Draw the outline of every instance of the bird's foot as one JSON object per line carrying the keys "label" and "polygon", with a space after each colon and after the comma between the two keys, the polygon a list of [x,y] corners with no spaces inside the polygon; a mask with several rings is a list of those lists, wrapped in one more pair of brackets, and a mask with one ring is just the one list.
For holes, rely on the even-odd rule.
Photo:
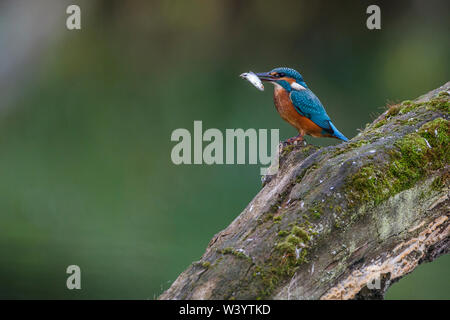
{"label": "bird's foot", "polygon": [[306,141],[304,141],[303,136],[299,134],[299,135],[296,136],[291,138],[287,139],[285,143],[289,145],[306,145]]}

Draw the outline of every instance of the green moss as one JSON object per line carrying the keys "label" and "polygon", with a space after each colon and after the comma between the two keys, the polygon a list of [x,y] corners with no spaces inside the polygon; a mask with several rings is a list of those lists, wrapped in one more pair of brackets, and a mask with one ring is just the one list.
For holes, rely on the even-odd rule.
{"label": "green moss", "polygon": [[225,254],[230,254],[234,252],[234,248],[230,247],[227,247],[221,250],[219,250],[220,253]]}
{"label": "green moss", "polygon": [[312,234],[316,234],[310,229],[310,222],[304,221],[300,224],[293,222],[289,223],[290,229],[279,231],[278,236],[282,238],[275,246],[268,262],[262,266],[255,265],[252,275],[257,281],[259,289],[256,299],[260,300],[270,296],[281,281],[285,281],[293,276],[297,270],[302,264],[307,262],[308,249],[308,244]]}
{"label": "green moss", "polygon": [[319,219],[321,216],[323,212],[323,204],[319,203],[320,204],[313,204],[308,210],[310,213],[311,217],[313,217],[315,219]]}
{"label": "green moss", "polygon": [[278,244],[277,245],[276,249],[286,254],[289,254],[294,255],[295,253],[296,245],[300,243],[300,240],[296,237],[292,235],[290,235],[285,239],[287,240],[282,242]]}
{"label": "green moss", "polygon": [[372,163],[362,168],[353,176],[349,178],[346,189],[350,206],[360,202],[373,201],[375,205],[395,194],[407,189],[411,187],[429,171],[438,169],[444,166],[449,161],[450,153],[449,147],[450,143],[450,128],[449,121],[441,118],[438,118],[422,126],[417,132],[407,135],[395,144],[396,150],[391,152],[391,158],[388,165],[384,166],[378,166]]}
{"label": "green moss", "polygon": [[208,269],[211,265],[211,263],[209,262],[203,262],[202,265],[203,267]]}
{"label": "green moss", "polygon": [[270,213],[266,213],[263,218],[262,221],[263,223],[264,221],[264,223],[269,221],[272,220],[273,220],[274,214]]}
{"label": "green moss", "polygon": [[401,114],[405,114],[416,109],[417,108],[423,105],[424,104],[418,103],[414,103],[411,101],[407,100],[407,101],[402,102],[399,113]]}
{"label": "green moss", "polygon": [[305,153],[309,153],[311,151],[315,151],[316,149],[316,147],[314,147],[311,145],[307,145],[307,146],[302,148],[302,152]]}
{"label": "green moss", "polygon": [[278,259],[279,259],[279,263],[275,267],[271,267],[269,270],[271,277],[275,276],[277,280],[281,279],[285,277],[292,277],[295,273],[299,266],[303,263],[307,262],[306,258],[307,254],[307,249],[303,247],[297,248],[294,244],[287,242],[282,242],[276,248],[280,255]]}
{"label": "green moss", "polygon": [[423,125],[419,130],[418,134],[428,140],[431,145],[442,146],[446,148],[442,151],[446,157],[447,161],[449,156],[448,152],[449,148],[448,142],[450,134],[449,121],[442,118],[438,118],[434,120]]}
{"label": "green moss", "polygon": [[278,235],[284,237],[284,240],[278,243],[276,247],[277,250],[284,254],[292,255],[296,254],[296,248],[301,245],[302,247],[307,244],[310,240],[310,236],[308,232],[303,228],[299,225],[293,224],[289,232],[285,230],[278,232]]}
{"label": "green moss", "polygon": [[273,219],[272,219],[275,224],[278,223],[280,223],[282,219],[283,215],[277,215],[279,216],[274,216]]}
{"label": "green moss", "polygon": [[450,96],[450,94],[446,91],[443,91],[439,92],[439,93],[437,97],[440,98],[445,98]]}
{"label": "green moss", "polygon": [[278,232],[278,236],[282,237],[286,237],[289,233],[289,232],[285,230],[282,230]]}
{"label": "green moss", "polygon": [[388,122],[386,121],[388,120],[385,119],[381,120],[375,123],[373,127],[376,128],[378,128],[386,124]]}
{"label": "green moss", "polygon": [[285,157],[286,156],[292,152],[295,146],[292,144],[290,145],[288,145],[282,149],[281,156],[281,157]]}
{"label": "green moss", "polygon": [[307,243],[310,239],[308,232],[307,232],[303,229],[298,226],[293,226],[291,230],[291,233],[296,236],[300,238],[303,241],[301,242]]}
{"label": "green moss", "polygon": [[257,299],[261,299],[271,295],[271,294],[279,282],[293,276],[295,272],[301,264],[307,262],[306,258],[308,253],[306,248],[310,238],[310,233],[304,229],[306,225],[298,225],[294,222],[289,225],[291,226],[290,230],[283,230],[278,232],[278,236],[283,238],[275,247],[274,251],[271,255],[269,262],[264,266],[255,266],[254,268],[253,277],[258,278],[261,282],[261,287]]}
{"label": "green moss", "polygon": [[279,232],[278,231],[278,235],[285,238],[283,242],[291,243],[292,244],[297,245],[301,243],[307,243],[310,239],[308,232],[304,230],[304,229],[297,225],[293,225],[290,230],[291,231],[283,230]]}
{"label": "green moss", "polygon": [[416,109],[425,105],[425,103],[416,103],[412,101],[408,100],[406,100],[399,104],[389,106],[389,108],[386,114],[386,120],[399,114],[405,114]]}
{"label": "green moss", "polygon": [[298,244],[303,243],[303,240],[299,238],[299,237],[294,234],[291,234],[286,237],[285,242],[295,245],[300,245]]}
{"label": "green moss", "polygon": [[315,211],[311,213],[312,217],[315,219],[320,219],[321,215],[320,212]]}
{"label": "green moss", "polygon": [[277,212],[279,208],[279,204],[277,203],[275,204],[270,207],[270,211],[268,212],[275,213]]}
{"label": "green moss", "polygon": [[239,250],[235,250],[235,249],[231,247],[227,247],[221,250],[218,250],[219,253],[226,254],[230,254],[235,256],[238,258],[249,260],[250,262],[252,261],[251,257],[250,257],[243,252]]}
{"label": "green moss", "polygon": [[444,112],[448,114],[450,112],[450,108],[448,92],[447,94],[441,92],[436,98],[432,99],[426,104],[427,108],[427,110],[439,111]]}
{"label": "green moss", "polygon": [[251,258],[247,255],[244,253],[240,251],[237,251],[237,250],[233,252],[233,256],[234,255],[239,258],[244,259],[251,260]]}
{"label": "green moss", "polygon": [[[284,146],[281,151],[280,157],[283,158],[290,154],[295,148],[297,146],[293,144],[289,144],[289,145]],[[311,145],[308,145],[297,149],[297,152],[299,152],[303,154],[307,153],[311,153],[311,151],[315,151],[316,149],[317,148]]]}
{"label": "green moss", "polygon": [[439,191],[443,189],[445,185],[444,186],[444,181],[443,177],[439,176],[440,177],[435,178],[432,183],[431,185],[431,189],[437,191]]}

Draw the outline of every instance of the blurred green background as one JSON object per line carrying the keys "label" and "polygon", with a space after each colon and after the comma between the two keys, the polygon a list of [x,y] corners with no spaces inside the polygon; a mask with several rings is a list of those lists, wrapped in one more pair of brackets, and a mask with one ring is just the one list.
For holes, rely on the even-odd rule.
{"label": "blurred green background", "polygon": [[[311,88],[320,98],[337,127],[350,139],[388,103],[414,98],[449,81],[449,1],[381,1],[382,30],[371,31],[366,28],[366,7],[374,1],[193,1],[118,1],[2,0],[0,4],[0,245],[0,298],[155,299],[191,262],[199,259],[212,236],[226,227],[258,192],[260,185],[259,165],[174,165],[171,161],[171,132],[177,128],[193,129],[193,120],[203,120],[203,128],[279,128],[282,140],[295,135],[295,130],[281,120],[273,106],[271,86],[262,93],[237,77],[244,71],[266,71],[278,66],[290,66],[300,71]],[[392,299],[417,298],[450,299],[449,255],[419,269],[392,287],[386,297]],[[79,4],[82,12],[82,31],[66,30],[67,4]],[[82,290],[67,290],[65,269],[72,264],[80,265]],[[309,142],[322,145],[336,144],[336,140],[307,138]]]}

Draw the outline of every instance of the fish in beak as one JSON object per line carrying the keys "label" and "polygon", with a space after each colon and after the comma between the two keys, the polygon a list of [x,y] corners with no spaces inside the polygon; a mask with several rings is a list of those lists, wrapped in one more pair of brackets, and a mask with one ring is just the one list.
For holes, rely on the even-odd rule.
{"label": "fish in beak", "polygon": [[251,71],[250,71],[246,73],[243,73],[239,76],[244,79],[245,79],[255,86],[258,90],[263,91],[264,91],[264,86],[262,82],[260,81],[263,80],[259,78],[258,75]]}

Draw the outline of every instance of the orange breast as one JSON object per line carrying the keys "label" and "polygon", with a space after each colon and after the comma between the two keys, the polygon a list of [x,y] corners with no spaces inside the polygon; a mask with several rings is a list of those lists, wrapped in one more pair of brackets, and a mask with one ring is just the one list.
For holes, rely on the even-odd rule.
{"label": "orange breast", "polygon": [[290,100],[288,92],[282,88],[276,86],[274,92],[274,102],[277,110],[282,118],[297,129],[301,135],[307,134],[312,136],[319,137],[323,136],[322,133],[322,129],[308,118],[301,115],[297,112],[291,100]]}

